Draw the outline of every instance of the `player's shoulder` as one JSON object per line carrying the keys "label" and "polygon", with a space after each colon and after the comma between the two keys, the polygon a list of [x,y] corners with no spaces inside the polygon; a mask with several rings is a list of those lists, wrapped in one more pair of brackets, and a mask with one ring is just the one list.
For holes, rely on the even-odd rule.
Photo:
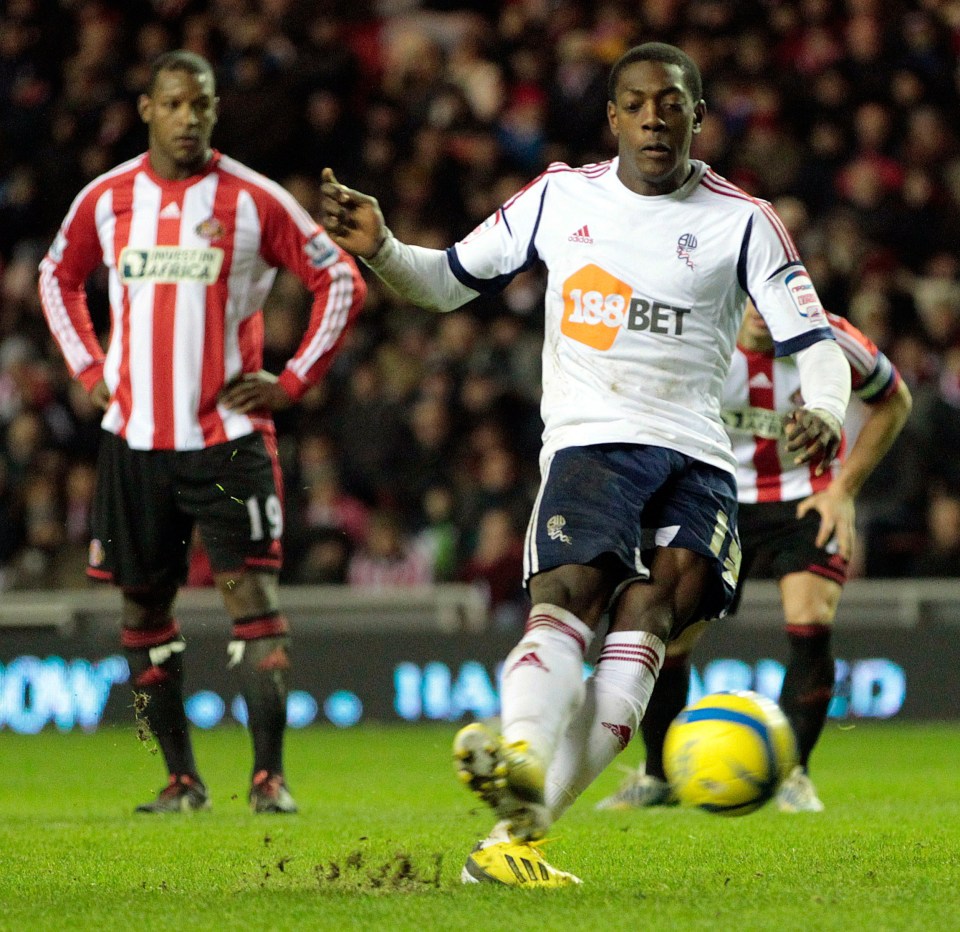
{"label": "player's shoulder", "polygon": [[826,316],[835,340],[854,372],[865,374],[877,368],[887,366],[884,356],[872,339],[867,336],[849,321],[837,315],[828,312]]}
{"label": "player's shoulder", "polygon": [[878,352],[874,342],[847,319],[831,312],[826,312],[827,320],[835,338],[842,347],[854,347],[874,353]]}
{"label": "player's shoulder", "polygon": [[318,226],[306,210],[286,188],[266,175],[223,153],[218,153],[216,169],[222,176],[238,187],[246,190],[261,209],[280,208],[295,219],[299,226],[306,230]]}
{"label": "player's shoulder", "polygon": [[142,153],[137,156],[117,165],[96,177],[86,184],[75,197],[75,204],[93,198],[97,198],[106,191],[123,184],[142,170],[148,154]]}
{"label": "player's shoulder", "polygon": [[713,205],[735,212],[749,213],[760,212],[767,213],[773,210],[770,202],[751,194],[718,173],[709,166],[705,166],[700,182],[699,191],[702,197],[710,200]]}
{"label": "player's shoulder", "polygon": [[559,161],[550,163],[541,176],[551,182],[576,185],[589,185],[609,175],[613,168],[613,160],[606,160],[601,162],[589,163],[579,166],[572,166],[565,162]]}
{"label": "player's shoulder", "polygon": [[580,166],[572,166],[566,162],[558,161],[552,162],[538,175],[532,179],[503,204],[506,210],[519,200],[534,194],[539,197],[547,191],[583,190],[609,174],[613,164],[612,159],[603,162],[591,163]]}
{"label": "player's shoulder", "polygon": [[263,191],[276,197],[285,190],[282,186],[267,176],[232,157],[222,153],[217,153],[216,170],[223,176],[232,180],[240,186]]}

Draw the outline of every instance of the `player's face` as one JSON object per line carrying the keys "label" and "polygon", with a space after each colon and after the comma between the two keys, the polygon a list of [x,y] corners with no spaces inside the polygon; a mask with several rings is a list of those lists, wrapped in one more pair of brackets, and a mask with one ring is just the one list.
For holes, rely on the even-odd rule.
{"label": "player's face", "polygon": [[660,195],[676,190],[685,180],[689,171],[689,155],[694,128],[700,124],[705,113],[705,103],[701,100],[695,102],[686,87],[682,70],[678,65],[649,61],[639,61],[626,66],[619,75],[615,102],[608,102],[608,117],[611,129],[617,138],[620,161],[618,176],[628,188],[642,195]]}
{"label": "player's face", "polygon": [[200,170],[209,158],[211,133],[216,120],[217,100],[211,75],[205,73],[193,74],[185,70],[160,71],[152,92],[141,96],[138,103],[141,117],[149,128],[149,144],[151,165],[160,176],[171,179],[186,178]]}

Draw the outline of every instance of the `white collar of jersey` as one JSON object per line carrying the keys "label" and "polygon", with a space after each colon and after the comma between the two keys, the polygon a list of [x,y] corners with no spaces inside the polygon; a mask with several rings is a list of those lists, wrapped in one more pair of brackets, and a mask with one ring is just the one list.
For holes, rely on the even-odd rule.
{"label": "white collar of jersey", "polygon": [[620,179],[617,173],[619,162],[619,155],[612,160],[613,170],[610,174],[620,188],[631,196],[641,199],[646,202],[658,200],[682,200],[689,196],[698,186],[701,179],[709,167],[706,163],[695,159],[690,160],[691,169],[687,178],[679,188],[667,194],[661,195],[641,195],[626,187]]}

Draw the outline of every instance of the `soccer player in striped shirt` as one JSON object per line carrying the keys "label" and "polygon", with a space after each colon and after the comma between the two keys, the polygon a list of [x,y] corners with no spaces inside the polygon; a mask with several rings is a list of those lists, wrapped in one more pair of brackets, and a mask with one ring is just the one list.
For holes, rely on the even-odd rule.
{"label": "soccer player in striped shirt", "polygon": [[[737,462],[740,537],[743,557],[735,607],[747,577],[778,579],[790,656],[779,700],[797,739],[799,763],[777,792],[778,809],[788,812],[820,812],[824,807],[808,774],[809,759],[825,723],[834,684],[835,661],[831,647],[832,629],[854,544],[854,498],[899,434],[912,406],[910,391],[891,362],[868,337],[843,318],[828,313],[827,319],[850,368],[853,390],[861,403],[862,422],[851,450],[847,451],[845,438],[836,461],[823,472],[795,463],[785,449],[783,419],[794,407],[801,389],[797,369],[790,358],[777,358],[771,333],[756,308],[748,304],[724,393],[723,416]],[[690,684],[690,653],[703,630],[703,623],[692,626],[668,646],[665,661],[641,726],[646,752],[645,765],[625,779],[616,793],[597,804],[600,809],[622,810],[669,804],[674,802],[663,770],[662,747],[667,728],[686,703]]]}
{"label": "soccer player in striped shirt", "polygon": [[[355,263],[282,187],[210,147],[217,109],[214,75],[208,61],[185,50],[159,56],[137,108],[148,129],[148,151],[93,180],[78,194],[40,267],[40,294],[47,321],[70,370],[104,412],[88,574],[122,589],[122,641],[139,707],[165,757],[169,784],[138,812],[179,812],[207,808],[210,800],[194,758],[182,693],[184,642],[171,608],[187,575],[187,549],[196,523],[234,629],[227,656],[239,678],[253,744],[253,771],[249,799],[254,812],[295,812],[296,806],[285,783],[282,756],[288,673],[288,624],[279,607],[277,578],[282,559],[283,495],[272,414],[296,401],[323,377],[363,301],[366,288]],[[310,322],[299,346],[279,377],[263,370],[263,304],[280,266],[294,272],[313,294]],[[108,269],[111,327],[106,354],[92,326],[84,282],[101,262]]]}
{"label": "soccer player in striped shirt", "polygon": [[[461,779],[493,809],[499,822],[467,859],[463,881],[558,886],[578,880],[546,863],[536,841],[635,735],[663,660],[666,642],[695,621],[724,614],[735,588],[739,566],[735,463],[720,415],[720,399],[747,296],[752,295],[771,329],[778,355],[795,355],[806,401],[791,414],[787,432],[791,456],[825,469],[837,450],[851,377],[794,245],[771,205],[751,197],[690,156],[691,141],[706,115],[701,78],[694,61],[674,46],[651,42],[628,51],[611,69],[607,113],[619,155],[610,161],[576,168],[557,162],[508,201],[475,231],[446,251],[417,248],[396,241],[372,198],[344,187],[325,169],[323,220],[331,236],[408,299],[437,311],[450,311],[484,292],[497,291],[536,260],[547,266],[543,366],[541,485],[527,531],[524,575],[533,604],[523,636],[506,660],[502,682],[502,736],[480,723],[469,724],[454,740],[454,757]],[[610,620],[593,674],[583,683],[582,662],[607,614]]]}

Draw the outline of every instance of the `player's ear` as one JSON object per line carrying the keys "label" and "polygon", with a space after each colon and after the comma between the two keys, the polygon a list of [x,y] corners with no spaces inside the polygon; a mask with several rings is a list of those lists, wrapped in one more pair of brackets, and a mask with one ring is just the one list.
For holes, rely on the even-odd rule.
{"label": "player's ear", "polygon": [[706,114],[706,105],[705,101],[701,99],[695,107],[693,125],[692,129],[693,133],[697,133],[701,132],[703,120]]}
{"label": "player's ear", "polygon": [[611,131],[615,137],[619,136],[616,106],[614,102],[608,100],[607,105],[607,111],[608,121]]}
{"label": "player's ear", "polygon": [[138,96],[137,107],[142,122],[149,125],[152,114],[152,101],[148,94],[142,94]]}

